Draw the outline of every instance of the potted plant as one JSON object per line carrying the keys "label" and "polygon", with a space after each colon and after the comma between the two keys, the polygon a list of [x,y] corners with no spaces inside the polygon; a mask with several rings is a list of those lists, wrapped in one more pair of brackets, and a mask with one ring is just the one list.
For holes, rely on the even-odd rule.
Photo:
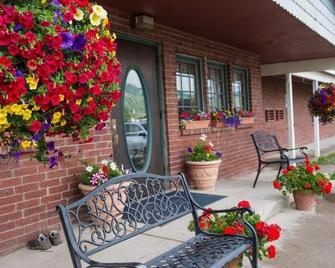
{"label": "potted plant", "polygon": [[207,136],[204,134],[202,134],[199,139],[197,143],[193,148],[191,147],[188,148],[189,156],[188,154],[186,164],[190,176],[190,180],[195,184],[196,189],[203,190],[211,190],[215,189],[216,181],[217,181],[219,165],[221,164],[222,153],[214,149],[214,146],[211,142],[207,141]]}
{"label": "potted plant", "polygon": [[3,157],[13,158],[18,160],[21,153],[32,147],[34,152],[33,158],[52,167],[57,165],[58,152],[54,147],[52,137],[57,135],[73,137],[74,140],[87,140],[91,127],[101,130],[109,119],[109,114],[121,95],[119,86],[120,74],[120,65],[116,56],[116,36],[109,31],[110,22],[107,16],[107,12],[99,5],[86,1],[45,1],[11,0],[0,6],[0,19],[1,23],[0,42],[0,146],[9,148]]}
{"label": "potted plant", "polygon": [[[219,213],[212,213],[210,208],[203,212],[198,221],[198,225],[200,229],[209,233],[228,235],[239,235],[252,237],[250,231],[241,220],[241,218],[238,212]],[[268,244],[279,239],[281,232],[281,227],[276,224],[269,224],[262,220],[259,214],[255,214],[251,215],[246,215],[244,219],[254,227],[257,233],[258,243],[258,260],[271,259],[276,258],[276,249],[274,245],[270,245]],[[228,264],[230,268],[242,267],[243,256],[240,256]],[[237,207],[250,208],[250,201],[244,200],[238,203]],[[193,220],[189,224],[188,228],[191,232],[195,230],[195,224]],[[251,257],[252,249],[245,253],[247,257]]]}
{"label": "potted plant", "polygon": [[227,109],[224,113],[223,121],[225,125],[225,126],[230,127],[237,127],[240,123],[239,116],[235,112],[228,110]]}
{"label": "potted plant", "polygon": [[180,128],[183,129],[189,130],[190,129],[195,129],[208,128],[210,123],[210,115],[207,113],[200,111],[193,111],[189,112],[187,111],[183,111],[179,116],[180,124]]}
{"label": "potted plant", "polygon": [[[94,164],[90,164],[86,166],[85,171],[80,177],[81,182],[78,187],[84,195],[88,194],[92,191],[98,186],[110,180],[123,174],[126,174],[130,172],[129,170],[123,170],[123,168],[119,168],[116,163],[110,160],[105,159],[100,162],[100,165]],[[94,197],[88,200],[87,203],[90,208],[92,215],[96,218],[105,220],[108,218],[112,218],[108,214],[103,212],[99,214],[99,210],[105,208],[111,209],[112,214],[116,215],[121,215],[125,205],[126,197],[124,192],[128,185],[122,185],[121,188],[119,184],[112,184],[105,191],[103,196]]]}
{"label": "potted plant", "polygon": [[331,193],[332,185],[327,175],[318,171],[320,168],[318,164],[311,165],[310,160],[306,159],[304,164],[297,167],[293,166],[290,166],[286,169],[282,171],[282,175],[277,179],[273,183],[274,188],[279,190],[282,194],[293,193],[294,198],[297,210],[310,210],[312,209],[316,199],[316,196],[322,196],[327,193]]}
{"label": "potted plant", "polygon": [[253,112],[244,110],[239,110],[237,114],[238,114],[239,118],[239,123],[242,125],[249,124],[253,124],[254,122],[255,116]]}
{"label": "potted plant", "polygon": [[335,118],[335,85],[332,83],[327,83],[320,85],[320,87],[313,94],[310,100],[308,105],[310,112],[313,116],[315,116],[319,117],[320,122],[324,123],[328,123],[332,122]]}

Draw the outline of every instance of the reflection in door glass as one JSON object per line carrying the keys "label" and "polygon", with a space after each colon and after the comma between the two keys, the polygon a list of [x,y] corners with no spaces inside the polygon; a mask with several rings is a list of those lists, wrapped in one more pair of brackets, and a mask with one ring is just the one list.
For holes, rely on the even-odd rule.
{"label": "reflection in door glass", "polygon": [[137,170],[142,170],[146,161],[147,156],[148,134],[148,114],[146,104],[145,94],[143,85],[137,71],[132,69],[128,73],[126,80],[124,92],[124,117],[125,131],[128,153],[133,166]]}

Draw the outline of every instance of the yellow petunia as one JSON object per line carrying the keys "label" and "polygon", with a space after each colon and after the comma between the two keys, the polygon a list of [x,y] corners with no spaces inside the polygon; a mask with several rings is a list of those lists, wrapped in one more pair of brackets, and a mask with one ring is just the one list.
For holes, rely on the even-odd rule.
{"label": "yellow petunia", "polygon": [[31,90],[36,90],[38,85],[39,80],[38,77],[34,76],[36,75],[31,75],[33,76],[30,76],[26,78],[26,82],[28,83],[30,91]]}
{"label": "yellow petunia", "polygon": [[104,30],[103,32],[104,36],[109,37],[110,37],[110,31],[108,30]]}
{"label": "yellow petunia", "polygon": [[78,21],[82,21],[84,16],[84,12],[78,8],[77,7],[77,11],[75,15],[74,14],[74,19]]}
{"label": "yellow petunia", "polygon": [[67,122],[66,120],[62,120],[60,125],[63,126],[65,126]]}
{"label": "yellow petunia", "polygon": [[61,102],[64,101],[64,95],[63,94],[59,94],[59,97]]}
{"label": "yellow petunia", "polygon": [[95,26],[99,26],[101,22],[101,18],[102,19],[97,13],[93,12],[92,14],[91,12],[89,19],[90,17],[90,20],[91,24]]}
{"label": "yellow petunia", "polygon": [[40,107],[36,105],[34,105],[32,109],[33,111],[37,111],[40,110]]}
{"label": "yellow petunia", "polygon": [[82,101],[81,99],[77,99],[76,102],[77,105],[81,105]]}
{"label": "yellow petunia", "polygon": [[41,0],[41,4],[45,4],[47,0]]}
{"label": "yellow petunia", "polygon": [[112,36],[113,42],[117,37],[115,33],[114,34],[113,32]]}
{"label": "yellow petunia", "polygon": [[1,118],[0,116],[0,125],[7,125],[8,124],[7,119],[8,118]]}
{"label": "yellow petunia", "polygon": [[102,24],[103,27],[107,27],[105,26],[107,25],[109,21],[107,17],[106,19],[103,19]]}
{"label": "yellow petunia", "polygon": [[93,5],[92,9],[94,14],[95,12],[96,14],[96,15],[100,17],[102,19],[107,19],[107,12],[102,6],[98,5]]}
{"label": "yellow petunia", "polygon": [[10,108],[9,112],[12,114],[18,115],[22,115],[24,111],[22,105],[14,104],[10,106]]}
{"label": "yellow petunia", "polygon": [[26,148],[30,147],[31,146],[31,142],[27,140],[25,140],[21,142],[21,147]]}
{"label": "yellow petunia", "polygon": [[22,115],[24,120],[28,121],[31,117],[32,115],[32,111],[30,110],[24,110],[24,111]]}
{"label": "yellow petunia", "polygon": [[53,114],[53,117],[51,123],[53,124],[57,124],[59,122],[62,115],[60,112],[57,112]]}

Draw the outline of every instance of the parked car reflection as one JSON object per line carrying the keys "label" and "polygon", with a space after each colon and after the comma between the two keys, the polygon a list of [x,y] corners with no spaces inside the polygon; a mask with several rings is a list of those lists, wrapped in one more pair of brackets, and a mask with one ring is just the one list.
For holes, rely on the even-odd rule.
{"label": "parked car reflection", "polygon": [[145,122],[127,122],[129,123],[125,123],[125,129],[127,145],[129,154],[132,161],[135,167],[136,168],[143,167],[147,152],[147,144],[148,140],[147,127],[147,123]]}

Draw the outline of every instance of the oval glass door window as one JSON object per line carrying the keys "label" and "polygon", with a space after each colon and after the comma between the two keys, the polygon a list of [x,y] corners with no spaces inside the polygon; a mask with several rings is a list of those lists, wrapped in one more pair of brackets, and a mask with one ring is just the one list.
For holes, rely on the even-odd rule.
{"label": "oval glass door window", "polygon": [[146,92],[144,85],[138,71],[131,68],[127,75],[125,84],[123,100],[124,104],[123,108],[124,126],[126,141],[126,145],[130,161],[133,167],[137,171],[144,171],[147,169],[148,157],[148,149],[150,146],[150,135],[151,137],[149,122],[149,117]]}

